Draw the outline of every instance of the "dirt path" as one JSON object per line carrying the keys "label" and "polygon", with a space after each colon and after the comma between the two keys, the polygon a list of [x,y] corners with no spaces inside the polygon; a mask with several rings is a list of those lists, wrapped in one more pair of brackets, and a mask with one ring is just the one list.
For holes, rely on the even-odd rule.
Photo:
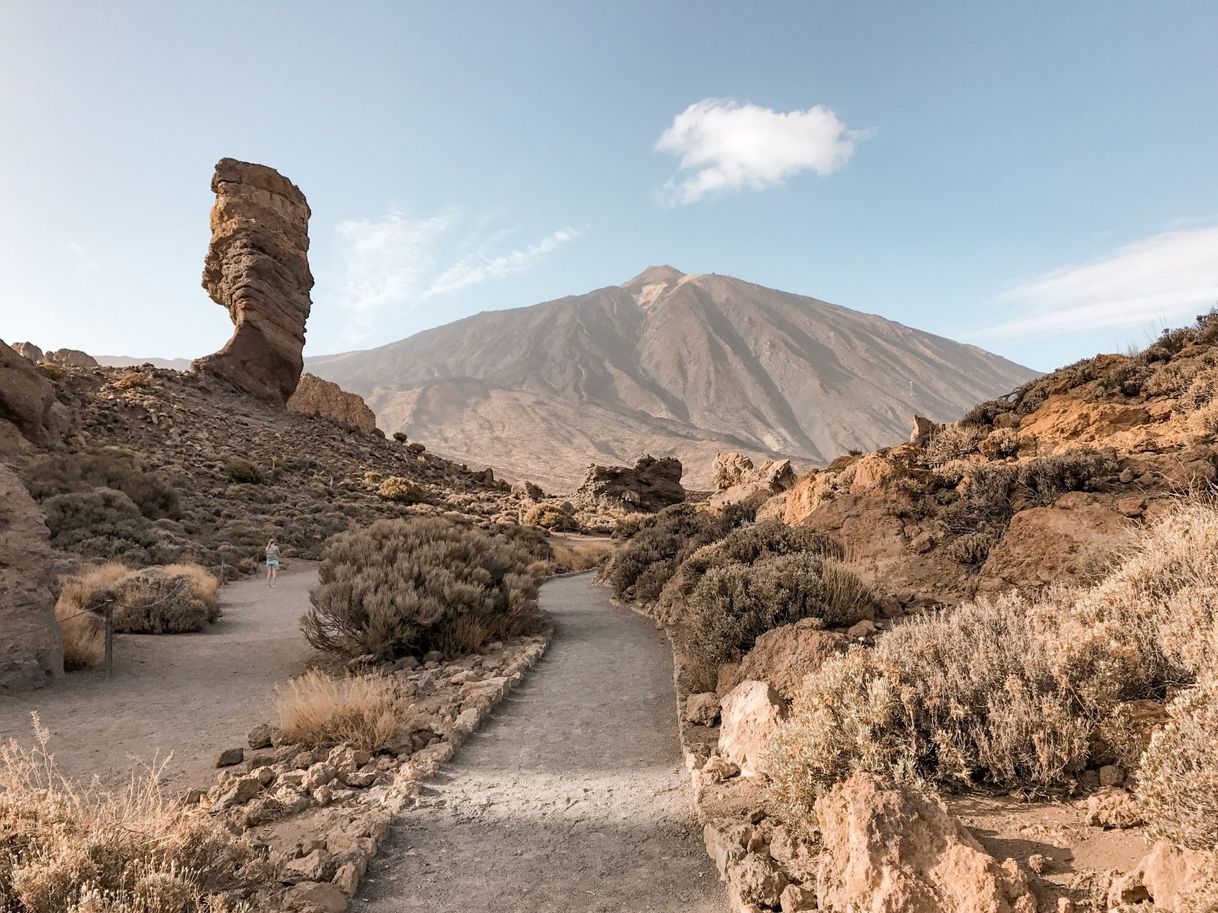
{"label": "dirt path", "polygon": [[353,910],[375,913],[447,910],[546,913],[553,911],[620,911],[626,913],[719,913],[728,907],[692,817],[688,786],[676,735],[671,653],[652,623],[610,604],[607,593],[585,575],[547,582],[541,599],[557,625],[553,644],[529,676],[424,794],[421,805],[405,814],[371,868]]}
{"label": "dirt path", "polygon": [[116,636],[114,678],[108,682],[100,672],[73,673],[46,689],[0,701],[0,742],[12,737],[28,742],[31,735],[30,712],[36,710],[52,735],[51,747],[62,770],[71,777],[87,778],[96,773],[107,784],[120,784],[155,758],[173,754],[166,771],[168,788],[207,784],[214,774],[214,761],[221,748],[244,745],[246,734],[253,724],[267,718],[273,686],[300,671],[315,654],[300,632],[299,618],[308,606],[308,590],[316,581],[316,565],[295,560],[272,591],[259,578],[229,584],[221,590],[223,617],[201,634]]}

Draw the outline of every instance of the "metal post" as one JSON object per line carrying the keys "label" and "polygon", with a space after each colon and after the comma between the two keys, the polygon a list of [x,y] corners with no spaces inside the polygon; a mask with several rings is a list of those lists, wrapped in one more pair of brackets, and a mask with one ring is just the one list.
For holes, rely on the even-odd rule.
{"label": "metal post", "polygon": [[114,625],[113,604],[110,600],[105,603],[105,659],[106,677],[108,680],[112,678],[113,670],[113,651]]}

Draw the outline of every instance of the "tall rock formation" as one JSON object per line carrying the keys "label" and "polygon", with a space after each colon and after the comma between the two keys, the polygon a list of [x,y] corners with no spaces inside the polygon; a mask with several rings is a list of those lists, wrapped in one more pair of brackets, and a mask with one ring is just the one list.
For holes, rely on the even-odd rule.
{"label": "tall rock formation", "polygon": [[296,389],[287,403],[288,411],[323,417],[362,431],[376,432],[376,416],[359,395],[345,391],[336,384],[320,379],[309,373],[303,373]]}
{"label": "tall rock formation", "polygon": [[308,263],[308,222],[311,212],[301,189],[270,167],[225,158],[218,161],[211,186],[217,197],[210,214],[211,239],[203,274],[203,285],[213,300],[227,309],[236,329],[221,351],[194,361],[194,369],[222,376],[257,398],[283,405],[293,395],[302,372],[305,325],[311,309],[310,291],[314,282]]}
{"label": "tall rock formation", "polygon": [[0,693],[40,687],[51,677],[63,675],[62,638],[54,614],[54,577],[48,531],[38,507],[15,474],[6,466],[0,464]]}

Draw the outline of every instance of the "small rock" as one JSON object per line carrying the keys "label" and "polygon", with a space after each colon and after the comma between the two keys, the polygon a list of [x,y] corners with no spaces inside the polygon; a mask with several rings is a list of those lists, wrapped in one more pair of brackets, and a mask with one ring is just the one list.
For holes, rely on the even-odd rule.
{"label": "small rock", "polygon": [[713,692],[705,692],[690,695],[686,700],[684,708],[684,720],[689,723],[706,726],[712,726],[719,718],[721,706],[718,695]]}
{"label": "small rock", "polygon": [[1104,765],[1098,769],[1099,782],[1101,787],[1121,786],[1125,780],[1125,772],[1121,767],[1114,765]]}
{"label": "small rock", "polygon": [[304,776],[302,784],[306,789],[315,790],[332,782],[337,776],[336,770],[331,764],[324,762],[319,762],[309,767]]}
{"label": "small rock", "polygon": [[261,723],[252,728],[249,732],[247,738],[249,747],[253,749],[260,749],[270,747],[273,741],[273,733],[272,728],[269,724]]}
{"label": "small rock", "polygon": [[797,885],[789,884],[782,892],[780,898],[780,908],[783,913],[802,913],[802,911],[812,911],[817,908],[815,895],[815,891]]}
{"label": "small rock", "polygon": [[257,777],[250,776],[236,778],[211,807],[213,812],[219,812],[235,806],[244,804],[254,798],[260,793],[262,786]]}
{"label": "small rock", "polygon": [[861,639],[869,636],[875,633],[877,629],[874,622],[865,619],[860,621],[848,628],[846,633],[848,638],[855,639]]}
{"label": "small rock", "polygon": [[226,749],[220,753],[215,763],[215,768],[221,768],[233,766],[241,763],[244,759],[244,749],[240,747]]}
{"label": "small rock", "polygon": [[302,857],[290,860],[282,867],[282,875],[285,880],[299,882],[320,881],[325,880],[329,856],[324,849],[317,849]]}
{"label": "small rock", "polygon": [[1100,782],[1098,772],[1091,769],[1083,770],[1079,775],[1079,783],[1081,788],[1085,790],[1092,790],[1096,789],[1100,786]]}
{"label": "small rock", "polygon": [[293,886],[288,893],[286,899],[290,905],[324,913],[345,913],[349,905],[348,897],[336,885],[328,883],[301,882]]}
{"label": "small rock", "polygon": [[1028,857],[1027,862],[1028,868],[1036,874],[1042,874],[1047,870],[1048,862],[1047,858],[1041,854],[1033,854]]}

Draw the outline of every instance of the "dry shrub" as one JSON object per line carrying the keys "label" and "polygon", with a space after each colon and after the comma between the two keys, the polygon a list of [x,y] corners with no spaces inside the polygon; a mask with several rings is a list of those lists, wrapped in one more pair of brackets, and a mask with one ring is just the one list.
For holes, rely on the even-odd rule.
{"label": "dry shrub", "polygon": [[[1049,591],[1030,598],[1013,595],[910,620],[879,636],[874,647],[828,661],[797,698],[793,715],[776,740],[774,772],[778,796],[792,808],[806,813],[819,793],[858,768],[905,780],[922,780],[964,786],[982,783],[1009,788],[1045,788],[1063,785],[1090,760],[1098,729],[1127,700],[1162,697],[1169,684],[1189,681],[1218,661],[1218,506],[1208,500],[1186,502],[1142,532],[1105,580],[1085,589]],[[1121,758],[1137,753],[1134,745],[1110,745]]]}
{"label": "dry shrub", "polygon": [[56,602],[55,615],[63,638],[64,670],[70,672],[91,668],[103,660],[105,655],[105,632],[103,620],[96,614],[85,609],[81,609],[61,598]]}
{"label": "dry shrub", "polygon": [[219,617],[218,579],[199,565],[179,564],[148,568],[138,571],[116,563],[107,563],[64,581],[56,608],[57,617],[66,618],[88,612],[100,615],[107,603],[113,605],[115,630],[122,633],[179,633],[199,631]]}
{"label": "dry shrub", "polygon": [[383,676],[364,675],[335,678],[317,670],[311,670],[276,689],[275,702],[279,726],[286,740],[312,747],[344,743],[360,749],[376,751],[390,743],[403,724],[406,704],[398,694],[391,679]]}
{"label": "dry shrub", "polygon": [[538,619],[536,578],[527,571],[532,559],[528,551],[500,536],[490,536],[449,519],[429,518],[378,521],[365,529],[341,534],[329,542],[319,573],[319,584],[310,594],[312,606],[301,622],[306,637],[315,647],[349,657],[370,655],[383,660],[435,650],[452,653],[468,653],[480,649],[488,640],[517,635],[533,627]]}
{"label": "dry shrub", "polygon": [[579,528],[575,517],[568,511],[563,510],[559,505],[544,503],[535,505],[524,514],[521,522],[527,525],[555,531],[573,531]]}
{"label": "dry shrub", "polygon": [[263,474],[259,469],[249,462],[244,460],[232,460],[224,464],[221,471],[231,482],[239,484],[260,484],[263,480]]}
{"label": "dry shrub", "polygon": [[930,436],[925,449],[927,462],[933,466],[940,466],[955,460],[961,459],[977,451],[979,444],[986,434],[984,429],[963,423],[944,425],[935,430]]}
{"label": "dry shrub", "polygon": [[1137,796],[1154,832],[1173,843],[1203,851],[1218,851],[1218,677],[1211,677],[1198,686],[1184,691],[1169,705],[1170,721],[1151,738],[1138,772]]}
{"label": "dry shrub", "polygon": [[613,543],[608,541],[585,541],[581,542],[560,543],[553,546],[554,561],[558,567],[573,572],[582,572],[599,566],[605,563],[616,549]]}
{"label": "dry shrub", "polygon": [[409,479],[399,476],[389,476],[382,481],[377,490],[378,496],[385,500],[406,504],[414,504],[423,500],[422,489]]}
{"label": "dry shrub", "polygon": [[236,910],[219,893],[252,884],[262,874],[249,846],[198,806],[185,807],[161,796],[158,769],[133,779],[126,791],[106,792],[96,784],[81,787],[62,778],[48,749],[48,735],[35,718],[36,746],[30,751],[12,742],[0,748],[0,909],[14,913],[218,913]]}
{"label": "dry shrub", "polygon": [[25,472],[25,480],[32,496],[40,502],[55,495],[88,492],[98,488],[110,489],[124,493],[144,517],[155,519],[180,516],[179,494],[162,474],[148,470],[139,454],[119,448],[102,448],[91,452],[48,457],[31,465]]}

